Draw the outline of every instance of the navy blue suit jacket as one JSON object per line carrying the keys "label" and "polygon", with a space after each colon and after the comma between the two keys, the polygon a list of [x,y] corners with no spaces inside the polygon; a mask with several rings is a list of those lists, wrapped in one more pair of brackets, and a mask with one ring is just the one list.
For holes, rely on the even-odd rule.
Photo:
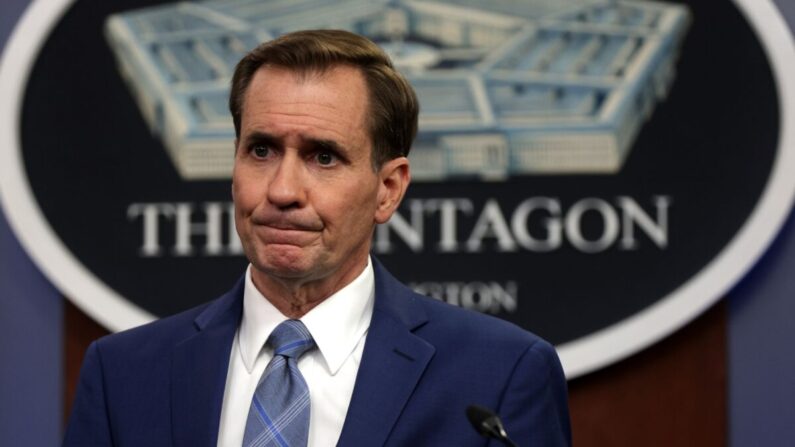
{"label": "navy blue suit jacket", "polygon": [[[491,408],[501,416],[511,438],[520,446],[563,446],[571,443],[565,378],[554,350],[547,342],[505,321],[451,306],[414,293],[391,276],[378,262],[374,262],[376,287],[374,310],[350,404],[338,446],[482,446],[488,443],[473,430],[464,413],[471,403]],[[215,446],[231,347],[242,313],[243,283],[241,279],[231,291],[211,303],[189,311],[98,340],[87,350],[64,446]]]}

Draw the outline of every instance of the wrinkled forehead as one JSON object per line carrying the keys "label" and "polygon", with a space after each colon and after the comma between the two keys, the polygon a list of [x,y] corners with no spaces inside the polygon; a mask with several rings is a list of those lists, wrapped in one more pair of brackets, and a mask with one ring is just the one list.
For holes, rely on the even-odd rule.
{"label": "wrinkled forehead", "polygon": [[369,112],[367,96],[362,75],[349,67],[333,68],[322,74],[304,74],[278,67],[267,67],[257,72],[252,80],[243,105],[241,136],[253,132],[286,130],[319,136],[325,135],[346,146],[372,148],[368,121]]}
{"label": "wrinkled forehead", "polygon": [[369,92],[366,80],[362,72],[358,68],[346,65],[336,65],[327,67],[323,69],[298,69],[276,65],[264,65],[257,70],[253,76],[244,97],[244,105],[250,101],[266,97],[278,100],[289,94],[299,94],[309,96],[303,99],[316,99],[321,102],[342,103],[337,105],[341,107],[350,106],[359,106],[368,111],[370,103]]}
{"label": "wrinkled forehead", "polygon": [[373,142],[374,119],[370,90],[364,71],[359,67],[343,63],[324,66],[295,67],[269,63],[260,67],[253,76],[244,97],[242,108],[244,116],[250,102],[260,101],[264,95],[277,100],[285,98],[286,93],[285,84],[292,84],[310,88],[318,87],[315,91],[319,96],[314,98],[330,107],[338,108],[340,113],[351,112],[344,116],[349,119],[356,117],[356,122],[362,125],[371,147]]}
{"label": "wrinkled forehead", "polygon": [[244,98],[244,103],[251,95],[260,93],[267,88],[271,88],[267,80],[274,77],[289,78],[298,84],[329,84],[341,90],[337,92],[342,97],[352,100],[363,101],[369,111],[371,102],[370,89],[364,71],[359,67],[347,64],[335,64],[324,66],[305,66],[297,67],[268,63],[261,66],[253,75]]}

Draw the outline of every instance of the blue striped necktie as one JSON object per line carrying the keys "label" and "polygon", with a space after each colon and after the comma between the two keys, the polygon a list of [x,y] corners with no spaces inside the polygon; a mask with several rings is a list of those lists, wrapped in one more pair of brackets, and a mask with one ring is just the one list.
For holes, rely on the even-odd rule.
{"label": "blue striped necktie", "polygon": [[262,376],[253,397],[248,416],[244,434],[243,447],[277,446],[282,447],[307,446],[310,409],[309,391],[307,385],[297,366],[298,358],[305,352],[315,346],[314,339],[300,320],[287,320],[275,328],[266,343],[274,348],[274,355]]}

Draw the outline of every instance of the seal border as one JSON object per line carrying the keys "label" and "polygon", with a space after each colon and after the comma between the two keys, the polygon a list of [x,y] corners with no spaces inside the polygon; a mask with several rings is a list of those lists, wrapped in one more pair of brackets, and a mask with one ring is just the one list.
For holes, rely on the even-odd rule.
{"label": "seal border", "polygon": [[[781,123],[776,158],[763,193],[741,228],[714,258],[675,290],[648,307],[616,323],[556,347],[567,377],[571,379],[599,369],[640,351],[680,329],[722,298],[757,262],[777,236],[790,213],[795,195],[795,107],[795,42],[783,16],[771,0],[734,0],[759,39],[770,63],[779,99]],[[0,61],[0,97],[9,99],[0,103],[0,203],[14,232],[27,252],[49,280],[79,308],[102,325],[113,331],[119,331],[152,321],[156,317],[125,299],[84,266],[66,247],[46,220],[29,185],[22,158],[19,132],[21,111],[28,78],[41,48],[54,27],[75,0],[33,0],[10,35]]]}

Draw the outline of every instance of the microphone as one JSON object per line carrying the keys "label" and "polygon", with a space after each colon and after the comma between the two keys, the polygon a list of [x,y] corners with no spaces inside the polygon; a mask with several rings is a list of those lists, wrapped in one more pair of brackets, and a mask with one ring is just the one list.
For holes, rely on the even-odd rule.
{"label": "microphone", "polygon": [[499,440],[504,445],[510,447],[518,447],[513,441],[509,439],[501,421],[498,416],[489,409],[475,405],[469,405],[466,410],[467,417],[472,425],[478,433],[485,437]]}

